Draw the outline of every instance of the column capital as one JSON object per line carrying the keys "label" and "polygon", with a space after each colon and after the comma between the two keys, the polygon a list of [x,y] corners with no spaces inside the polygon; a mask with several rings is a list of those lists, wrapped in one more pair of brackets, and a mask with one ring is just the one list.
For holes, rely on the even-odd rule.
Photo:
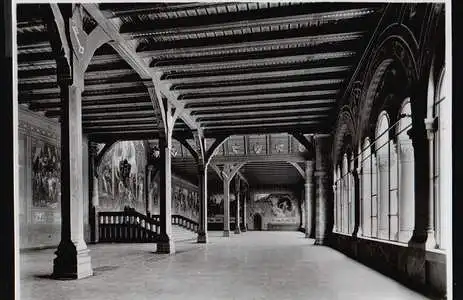
{"label": "column capital", "polygon": [[433,140],[434,138],[434,134],[437,129],[437,118],[435,117],[432,117],[424,119],[425,127],[425,128],[427,132],[427,136],[428,140]]}
{"label": "column capital", "polygon": [[414,150],[412,142],[409,140],[399,141],[399,147],[400,161],[403,162],[410,162],[414,161]]}

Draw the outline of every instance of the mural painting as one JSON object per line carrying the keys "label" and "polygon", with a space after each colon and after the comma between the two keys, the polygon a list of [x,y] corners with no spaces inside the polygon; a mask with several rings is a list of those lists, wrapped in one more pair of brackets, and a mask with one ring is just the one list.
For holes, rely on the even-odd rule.
{"label": "mural painting", "polygon": [[120,210],[127,206],[134,208],[138,211],[143,212],[145,211],[144,185],[146,158],[145,148],[142,142],[136,141],[123,141],[115,144],[105,155],[99,167],[99,186],[100,208],[108,210]]}
{"label": "mural painting", "polygon": [[178,214],[189,218],[193,220],[198,221],[199,213],[199,196],[196,190],[179,185],[174,184],[172,192],[172,206],[173,214]]}
{"label": "mural painting", "polygon": [[[199,221],[199,196],[197,187],[190,184],[186,184],[181,180],[174,177],[172,179],[172,190],[171,201],[172,214],[176,214],[181,215],[196,221]],[[159,176],[154,177],[152,173],[152,181],[149,186],[148,193],[149,201],[151,201],[152,207],[152,214],[155,215],[159,214],[160,210],[159,178]]]}
{"label": "mural painting", "polygon": [[300,216],[298,202],[292,193],[279,192],[281,193],[258,193],[254,194],[253,200],[250,204],[248,212],[248,217],[258,214],[263,217],[263,223],[278,224],[294,224],[299,222]]}
{"label": "mural painting", "polygon": [[56,146],[49,143],[38,140],[35,140],[32,146],[32,181],[33,179],[32,188],[32,199],[33,207],[38,208],[52,208],[54,209],[58,207],[60,200],[60,155]]}

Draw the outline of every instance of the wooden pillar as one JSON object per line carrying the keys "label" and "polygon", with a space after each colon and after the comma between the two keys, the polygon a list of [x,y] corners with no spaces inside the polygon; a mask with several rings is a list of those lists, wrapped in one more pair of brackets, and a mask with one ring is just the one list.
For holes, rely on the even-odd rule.
{"label": "wooden pillar", "polygon": [[304,186],[305,188],[304,193],[305,199],[304,199],[305,235],[306,238],[313,238],[314,233],[314,229],[312,217],[313,213],[313,194],[314,187],[313,183],[314,161],[306,161],[305,168],[305,182]]}
{"label": "wooden pillar", "polygon": [[170,254],[175,253],[175,245],[172,236],[171,213],[171,196],[172,192],[171,183],[172,176],[171,175],[171,138],[168,136],[159,138],[160,162],[160,188],[159,186],[160,194],[160,235],[159,240],[157,243],[157,253]]}
{"label": "wooden pillar", "polygon": [[243,214],[242,212],[243,217],[243,221],[242,232],[246,232],[247,230],[247,208],[248,194],[247,187],[243,194]]}
{"label": "wooden pillar", "polygon": [[58,74],[61,93],[62,112],[61,119],[61,212],[62,221],[61,241],[56,252],[57,257],[54,259],[53,276],[57,278],[83,278],[92,275],[91,260],[84,238],[83,215],[83,189],[82,166],[82,108],[81,96],[83,89],[83,71],[75,63],[72,74],[72,79],[64,74]]}
{"label": "wooden pillar", "polygon": [[199,226],[197,241],[199,243],[207,243],[208,239],[207,230],[207,165],[200,164],[198,167],[198,176],[200,203]]}
{"label": "wooden pillar", "polygon": [[225,237],[229,237],[230,235],[230,181],[226,178],[225,177],[223,181],[224,199],[224,222],[223,220],[224,225],[224,229],[223,236]]}
{"label": "wooden pillar", "polygon": [[239,234],[241,233],[240,226],[240,180],[238,175],[236,175],[235,178],[235,191],[236,209],[235,224],[235,228],[234,232],[235,234]]}

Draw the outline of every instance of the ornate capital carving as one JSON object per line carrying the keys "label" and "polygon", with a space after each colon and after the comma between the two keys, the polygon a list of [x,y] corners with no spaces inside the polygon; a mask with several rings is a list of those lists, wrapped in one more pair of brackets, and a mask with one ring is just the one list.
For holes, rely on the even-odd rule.
{"label": "ornate capital carving", "polygon": [[433,140],[434,138],[434,134],[437,129],[437,118],[426,118],[424,121],[427,134],[428,140]]}
{"label": "ornate capital carving", "polygon": [[403,162],[413,162],[414,160],[414,150],[412,142],[407,140],[408,141],[400,141],[399,144],[400,161]]}

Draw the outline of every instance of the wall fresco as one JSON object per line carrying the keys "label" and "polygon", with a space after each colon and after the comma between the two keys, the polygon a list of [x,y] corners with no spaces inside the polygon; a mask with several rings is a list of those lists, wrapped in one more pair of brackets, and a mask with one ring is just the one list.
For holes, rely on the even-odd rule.
{"label": "wall fresco", "polygon": [[115,144],[104,156],[98,170],[99,190],[99,197],[100,209],[105,210],[121,210],[126,206],[132,207],[139,211],[144,212],[146,209],[144,185],[145,177],[146,154],[143,142],[137,141],[123,141]]}
{"label": "wall fresco", "polygon": [[60,198],[60,154],[56,146],[40,140],[33,139],[32,148],[32,201],[33,207],[40,208],[50,208],[54,209],[59,206]]}

